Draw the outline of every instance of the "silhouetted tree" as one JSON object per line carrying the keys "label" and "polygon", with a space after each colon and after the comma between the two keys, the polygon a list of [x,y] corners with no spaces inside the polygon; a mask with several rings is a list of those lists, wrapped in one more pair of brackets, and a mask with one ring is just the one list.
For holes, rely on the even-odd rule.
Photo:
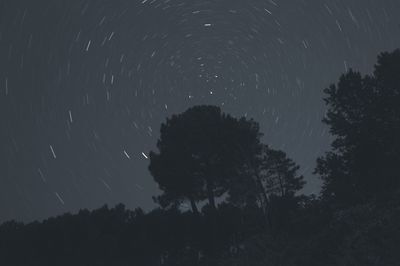
{"label": "silhouetted tree", "polygon": [[400,169],[400,49],[393,52],[380,54],[373,75],[363,76],[359,73],[352,70],[341,76],[338,84],[325,89],[327,96],[324,100],[329,108],[323,122],[330,126],[330,131],[335,137],[332,146],[332,151],[327,153],[324,157],[318,159],[318,165],[315,172],[319,174],[324,181],[323,194],[326,198],[334,198],[340,202],[353,203],[367,200],[373,197],[385,195],[399,187],[400,181],[399,175]]}
{"label": "silhouetted tree", "polygon": [[268,195],[274,195],[279,196],[283,198],[288,197],[294,197],[297,192],[302,189],[304,184],[303,176],[298,174],[298,171],[300,168],[292,159],[288,158],[285,152],[268,148],[267,146],[264,146],[263,160],[262,160],[260,177]]}
{"label": "silhouetted tree", "polygon": [[216,209],[215,198],[221,196],[228,191],[231,180],[238,175],[246,160],[250,156],[254,156],[260,147],[259,139],[261,135],[258,123],[244,118],[238,119],[232,117],[221,112],[220,108],[215,106],[195,106],[178,115],[174,115],[161,125],[160,138],[156,144],[160,153],[150,152],[150,163],[149,170],[163,192],[156,200],[164,207],[173,205],[177,206],[185,200],[190,201],[193,212],[198,212],[196,202],[207,199],[211,208]]}
{"label": "silhouetted tree", "polygon": [[262,145],[261,152],[254,156],[248,158],[246,165],[238,178],[234,179],[230,190],[228,201],[237,206],[260,206],[264,213],[272,229],[273,223],[283,225],[287,213],[297,208],[299,198],[295,194],[302,189],[305,183],[302,176],[298,174],[299,166],[282,151],[272,149],[266,145]]}

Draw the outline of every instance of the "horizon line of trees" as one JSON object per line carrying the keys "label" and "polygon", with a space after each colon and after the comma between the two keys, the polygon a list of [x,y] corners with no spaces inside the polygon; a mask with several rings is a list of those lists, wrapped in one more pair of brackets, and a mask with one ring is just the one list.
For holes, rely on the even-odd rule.
{"label": "horizon line of trees", "polygon": [[[160,207],[146,213],[139,208],[133,211],[128,210],[121,204],[111,209],[106,206],[92,211],[82,210],[76,215],[69,214],[25,225],[14,221],[3,223],[0,227],[0,264],[15,265],[239,265],[398,265],[400,257],[397,251],[400,246],[400,49],[379,54],[372,75],[363,75],[351,69],[339,78],[339,82],[324,90],[327,112],[322,122],[328,125],[334,139],[330,151],[318,159],[315,171],[323,181],[320,196],[306,196],[299,193],[305,184],[304,177],[298,173],[300,167],[282,151],[273,149],[260,141],[262,134],[254,119],[236,118],[222,112],[219,107],[207,105],[193,106],[181,114],[173,115],[162,124],[156,152],[151,150],[149,170],[163,194],[153,197]],[[190,211],[182,211],[183,204],[190,206]]]}

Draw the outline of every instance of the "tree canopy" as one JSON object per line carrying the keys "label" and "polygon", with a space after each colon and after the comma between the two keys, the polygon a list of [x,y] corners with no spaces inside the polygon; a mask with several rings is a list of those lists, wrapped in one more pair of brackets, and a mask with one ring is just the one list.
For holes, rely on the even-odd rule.
{"label": "tree canopy", "polygon": [[158,153],[151,151],[149,170],[163,192],[156,200],[164,207],[173,205],[177,206],[184,201],[190,201],[193,211],[197,212],[196,202],[207,199],[211,208],[216,209],[215,198],[221,196],[229,190],[229,184],[238,174],[248,158],[255,155],[259,152],[261,135],[258,123],[244,118],[238,119],[221,112],[220,108],[215,106],[195,106],[178,115],[174,115],[161,125],[160,138],[157,143]]}
{"label": "tree canopy", "polygon": [[323,122],[329,126],[331,132],[335,138],[332,144],[332,150],[323,157],[318,159],[318,165],[315,172],[320,174],[324,181],[323,194],[327,197],[333,197],[342,202],[356,202],[365,200],[371,197],[381,196],[399,187],[400,181],[399,175],[400,169],[400,69],[400,50],[396,50],[390,53],[386,52],[379,55],[377,63],[374,67],[374,74],[362,76],[359,72],[352,70],[341,76],[337,85],[332,85],[324,91],[327,95],[325,99],[328,109]]}

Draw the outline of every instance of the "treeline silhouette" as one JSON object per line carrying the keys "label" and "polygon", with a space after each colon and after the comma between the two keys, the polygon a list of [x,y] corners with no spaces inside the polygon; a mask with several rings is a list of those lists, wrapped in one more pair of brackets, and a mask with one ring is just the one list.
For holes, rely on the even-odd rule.
{"label": "treeline silhouette", "polygon": [[68,213],[45,221],[26,224],[13,221],[3,223],[0,227],[0,265],[150,265],[246,266],[257,265],[400,265],[400,50],[379,54],[373,74],[363,76],[352,69],[341,76],[338,83],[325,89],[326,116],[323,120],[334,137],[330,151],[318,159],[315,171],[323,180],[321,195],[306,196],[299,193],[306,182],[299,173],[299,166],[282,151],[275,150],[260,141],[261,135],[258,123],[251,119],[233,117],[224,113],[216,106],[195,106],[182,113],[169,118],[162,124],[156,152],[151,150],[149,170],[163,193],[153,199],[160,207],[147,213],[140,209],[128,210],[121,204],[110,209],[106,206],[93,211],[83,210],[74,215]]}

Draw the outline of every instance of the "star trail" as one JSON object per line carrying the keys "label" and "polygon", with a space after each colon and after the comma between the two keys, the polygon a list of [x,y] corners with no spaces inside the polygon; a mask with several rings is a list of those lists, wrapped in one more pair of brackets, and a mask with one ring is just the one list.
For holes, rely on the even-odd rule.
{"label": "star trail", "polygon": [[11,219],[29,221],[84,208],[96,208],[106,203],[110,205],[122,202],[130,208],[141,207],[151,210],[155,205],[150,197],[159,191],[147,169],[149,151],[155,149],[161,123],[170,115],[182,112],[191,106],[201,104],[212,104],[237,117],[251,117],[260,123],[264,142],[275,148],[283,150],[301,165],[301,172],[307,180],[306,193],[319,193],[320,181],[312,174],[316,159],[328,149],[331,138],[327,129],[321,122],[325,112],[322,89],[337,81],[338,76],[351,68],[358,69],[363,73],[370,73],[378,53],[400,47],[400,0],[301,0],[295,1],[273,0],[152,0],[132,1],[122,0],[76,1],[58,0],[22,1],[2,0],[0,4],[0,106],[1,110],[0,151],[0,221]]}

